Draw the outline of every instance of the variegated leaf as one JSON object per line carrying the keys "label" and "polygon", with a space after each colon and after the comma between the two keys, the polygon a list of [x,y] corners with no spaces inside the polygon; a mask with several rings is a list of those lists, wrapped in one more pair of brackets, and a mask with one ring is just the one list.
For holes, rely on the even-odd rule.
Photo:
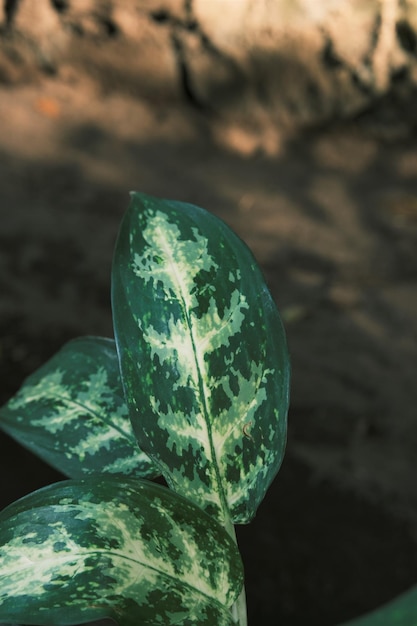
{"label": "variegated leaf", "polygon": [[120,377],[119,365],[114,340],[96,337],[86,337],[71,341],[44,365],[27,379],[17,394],[0,411],[0,428],[57,469],[74,478],[94,472],[152,477],[160,473],[147,455],[140,450],[131,426]]}
{"label": "variegated leaf", "polygon": [[115,331],[121,365],[122,377],[134,429],[141,447],[157,462],[170,486],[196,503],[222,522],[246,523],[251,519],[281,463],[284,454],[289,388],[289,362],[284,331],[279,315],[259,269],[247,246],[222,222],[204,210],[188,204],[162,200],[139,194],[132,194],[132,201],[121,228],[114,258],[112,296]]}
{"label": "variegated leaf", "polygon": [[180,625],[233,626],[230,608],[242,588],[242,567],[236,545],[223,528],[197,507],[166,488],[140,479],[91,476],[83,480],[65,481],[34,492],[5,509],[0,515],[0,620],[53,626],[75,624],[105,617],[113,618],[122,626]]}

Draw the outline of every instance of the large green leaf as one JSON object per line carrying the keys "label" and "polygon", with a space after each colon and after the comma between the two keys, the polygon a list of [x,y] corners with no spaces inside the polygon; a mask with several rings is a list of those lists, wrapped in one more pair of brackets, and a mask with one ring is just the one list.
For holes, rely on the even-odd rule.
{"label": "large green leaf", "polygon": [[159,472],[149,457],[140,450],[131,426],[121,383],[118,359],[114,340],[96,337],[86,337],[71,341],[43,366],[26,380],[19,392],[0,410],[0,428],[56,468],[74,478],[94,472],[116,473],[146,477],[156,476]]}
{"label": "large green leaf", "polygon": [[390,602],[380,607],[374,611],[346,623],[341,626],[417,626],[417,587],[415,586],[408,591],[400,595]]}
{"label": "large green leaf", "polygon": [[105,617],[112,617],[122,626],[180,625],[232,626],[230,608],[242,588],[242,570],[240,558],[236,545],[223,528],[197,507],[166,488],[140,479],[91,476],[83,480],[58,483],[35,492],[6,508],[0,515],[0,620],[27,624],[58,625],[75,624]]}
{"label": "large green leaf", "polygon": [[246,245],[221,221],[202,209],[188,204],[162,200],[139,194],[132,194],[132,201],[122,224],[115,252],[113,268],[112,300],[116,340],[121,361],[122,378],[135,432],[142,448],[157,462],[170,486],[195,502],[224,523],[231,516],[234,523],[246,523],[251,519],[281,463],[284,452],[289,389],[289,362],[284,332],[280,318],[257,264]]}

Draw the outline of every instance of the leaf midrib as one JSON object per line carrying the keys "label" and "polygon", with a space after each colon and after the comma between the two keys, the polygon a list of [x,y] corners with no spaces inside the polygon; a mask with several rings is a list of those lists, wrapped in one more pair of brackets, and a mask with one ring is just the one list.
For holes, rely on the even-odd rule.
{"label": "leaf midrib", "polygon": [[[219,600],[213,596],[209,595],[200,589],[191,585],[176,575],[170,574],[139,560],[115,551],[108,550],[104,549],[85,550],[84,552],[66,552],[65,555],[59,556],[55,559],[41,559],[41,563],[47,565],[49,561],[52,565],[51,569],[55,568],[53,564],[59,561],[60,565],[78,559],[83,559],[90,556],[103,554],[110,557],[115,557],[135,564],[156,573],[160,576],[176,583],[179,581],[182,586],[192,590],[213,601],[223,606]],[[23,572],[29,569],[33,574],[33,569],[36,568],[36,562],[32,562],[19,568],[14,568],[4,574],[2,569],[2,576],[9,576],[14,573]],[[67,584],[63,581],[63,585]],[[48,569],[46,567],[42,569]]]}
{"label": "leaf midrib", "polygon": [[223,489],[220,471],[211,431],[211,424],[209,418],[208,404],[205,391],[204,380],[201,371],[191,317],[188,311],[185,295],[189,291],[184,287],[180,276],[177,271],[177,264],[171,253],[171,249],[167,242],[163,232],[162,233],[161,242],[165,252],[173,270],[174,278],[178,286],[180,297],[180,302],[186,322],[190,334],[194,360],[196,367],[201,406],[202,406],[204,419],[206,426],[212,461],[214,469],[221,510],[224,518],[224,522],[226,526],[229,515],[226,497]]}
{"label": "leaf midrib", "polygon": [[[123,438],[138,447],[138,444],[134,436],[130,436],[121,428],[110,421],[106,419],[96,411],[90,408],[81,402],[74,399],[69,396],[60,395],[56,394],[51,394],[47,396],[53,400],[59,400],[64,401],[68,404],[71,404],[82,409],[92,416],[96,418],[108,427],[111,428],[123,436]],[[46,396],[38,396],[38,399],[42,398],[43,400]]]}

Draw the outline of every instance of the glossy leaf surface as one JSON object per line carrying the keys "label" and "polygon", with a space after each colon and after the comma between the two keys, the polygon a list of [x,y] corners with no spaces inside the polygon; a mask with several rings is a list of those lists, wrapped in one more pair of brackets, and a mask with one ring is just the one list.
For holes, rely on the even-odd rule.
{"label": "glossy leaf surface", "polygon": [[289,389],[289,363],[284,332],[280,318],[257,264],[246,245],[221,221],[202,209],[188,204],[162,200],[139,194],[132,194],[132,201],[121,228],[114,258],[112,296],[115,331],[126,398],[130,409],[133,426],[141,446],[157,462],[170,486],[196,503],[222,522],[230,517],[236,523],[245,523],[251,519],[281,463],[284,452]]}
{"label": "glossy leaf surface", "polygon": [[152,477],[159,474],[150,458],[140,450],[129,419],[121,382],[118,359],[114,340],[96,337],[86,337],[71,341],[44,365],[27,379],[19,391],[0,411],[0,427],[22,444],[51,465],[73,478],[94,472]]}
{"label": "glossy leaf surface", "polygon": [[223,528],[198,508],[168,489],[143,480],[124,478],[91,476],[83,480],[58,483],[35,492],[6,508],[0,515],[0,620],[28,624],[61,625],[83,623],[90,620],[111,617],[122,626],[149,626],[171,624],[210,626],[232,626],[230,608],[242,586],[242,573],[240,557],[235,544]]}

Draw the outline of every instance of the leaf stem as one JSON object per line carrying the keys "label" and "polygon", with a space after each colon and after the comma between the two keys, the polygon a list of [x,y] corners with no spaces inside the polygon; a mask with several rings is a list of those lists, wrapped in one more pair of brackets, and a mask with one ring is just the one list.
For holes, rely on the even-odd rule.
{"label": "leaf stem", "polygon": [[246,598],[245,587],[243,586],[242,590],[240,595],[232,607],[232,616],[238,626],[247,626],[247,617]]}
{"label": "leaf stem", "polygon": [[[233,619],[236,623],[236,626],[247,626],[247,616],[246,597],[245,586],[243,585],[241,592],[239,596],[233,606],[231,610]],[[234,525],[229,517],[227,517],[225,525],[226,529],[237,545],[237,539]]]}

